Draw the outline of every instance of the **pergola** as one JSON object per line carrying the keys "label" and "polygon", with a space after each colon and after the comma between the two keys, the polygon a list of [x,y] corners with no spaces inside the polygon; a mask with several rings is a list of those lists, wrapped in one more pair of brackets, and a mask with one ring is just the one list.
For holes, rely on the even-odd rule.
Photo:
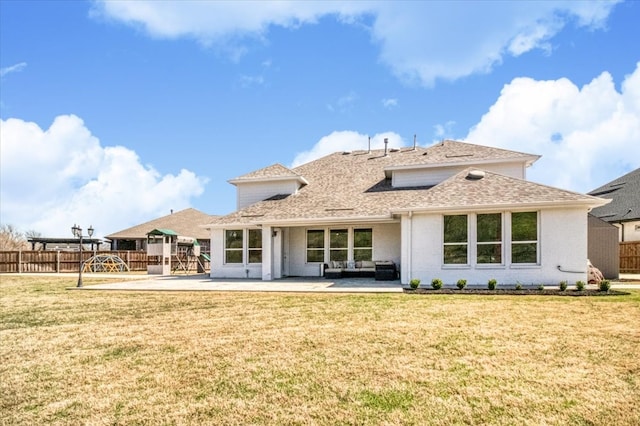
{"label": "pergola", "polygon": [[[47,250],[47,244],[54,244],[65,247],[57,247],[56,249],[64,250],[73,247],[77,247],[81,239],[77,238],[54,238],[34,237],[32,238],[28,238],[28,242],[30,242],[32,246],[32,250],[36,251],[35,250],[35,245],[39,243],[42,245],[42,250]],[[83,244],[91,244],[91,249],[93,252],[94,247],[99,250],[101,244],[108,244],[107,242],[101,239],[97,238],[83,238]]]}

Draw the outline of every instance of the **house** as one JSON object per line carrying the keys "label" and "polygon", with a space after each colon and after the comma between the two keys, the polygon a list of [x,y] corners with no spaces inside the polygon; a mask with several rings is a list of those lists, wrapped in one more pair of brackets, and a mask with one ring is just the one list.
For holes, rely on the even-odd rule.
{"label": "house", "polygon": [[594,208],[591,214],[600,219],[617,227],[619,232],[619,242],[636,241],[640,241],[640,168],[638,168],[588,193],[591,195],[612,200],[609,204]]}
{"label": "house", "polygon": [[587,249],[587,215],[590,209],[606,204],[607,200],[526,181],[526,169],[540,156],[490,147],[447,140],[426,148],[420,147],[334,153],[292,169],[276,164],[230,180],[237,189],[237,211],[210,222],[212,251],[211,278],[258,278],[272,280],[287,276],[321,277],[327,269],[353,271],[372,262],[394,266],[403,284],[417,277],[426,283],[437,277],[449,285],[464,277],[471,284],[484,284],[492,277],[500,283],[545,284],[586,279]]}
{"label": "house", "polygon": [[210,234],[208,230],[204,229],[201,225],[208,223],[216,217],[202,212],[193,208],[189,208],[158,218],[106,236],[111,242],[111,250],[118,250],[147,251],[147,234],[154,229],[167,229],[171,230],[179,235],[190,237],[197,239],[202,253],[210,254]]}

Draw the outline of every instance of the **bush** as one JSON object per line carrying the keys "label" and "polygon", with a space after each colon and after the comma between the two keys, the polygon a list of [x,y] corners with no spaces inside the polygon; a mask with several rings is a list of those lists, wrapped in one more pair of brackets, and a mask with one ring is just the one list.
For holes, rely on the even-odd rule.
{"label": "bush", "polygon": [[522,285],[519,283],[518,282],[515,286],[515,290],[522,290]]}
{"label": "bush", "polygon": [[563,280],[559,283],[559,287],[560,291],[565,291],[567,288],[568,282]]}
{"label": "bush", "polygon": [[610,281],[608,280],[602,280],[599,284],[599,290],[603,292],[607,292],[610,290],[611,286]]}
{"label": "bush", "polygon": [[409,284],[412,289],[417,289],[419,286],[421,282],[421,280],[419,279],[411,279]]}
{"label": "bush", "polygon": [[537,288],[539,291],[545,290],[544,289],[544,284],[539,284]]}
{"label": "bush", "polygon": [[442,288],[443,284],[442,280],[438,278],[434,278],[431,282],[431,285],[433,289],[437,290]]}
{"label": "bush", "polygon": [[493,279],[488,280],[488,289],[491,290],[495,290],[497,285],[497,280],[492,278]]}
{"label": "bush", "polygon": [[581,281],[577,281],[576,284],[576,289],[579,291],[583,291],[585,288],[585,282]]}
{"label": "bush", "polygon": [[467,284],[467,280],[465,279],[459,279],[456,284],[458,288],[459,289],[461,290],[465,288]]}

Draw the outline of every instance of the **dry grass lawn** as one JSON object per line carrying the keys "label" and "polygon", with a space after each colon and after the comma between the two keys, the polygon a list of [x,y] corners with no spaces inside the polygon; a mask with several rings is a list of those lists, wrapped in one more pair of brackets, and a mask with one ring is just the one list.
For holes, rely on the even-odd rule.
{"label": "dry grass lawn", "polygon": [[614,297],[454,296],[223,293],[211,292],[130,292],[66,291],[75,281],[59,277],[0,276],[0,362],[1,424],[370,424],[625,425],[640,424],[640,292]]}

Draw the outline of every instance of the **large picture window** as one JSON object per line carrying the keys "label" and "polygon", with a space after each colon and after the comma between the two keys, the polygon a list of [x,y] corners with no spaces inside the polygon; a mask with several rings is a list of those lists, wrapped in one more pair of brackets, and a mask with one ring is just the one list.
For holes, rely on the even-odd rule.
{"label": "large picture window", "polygon": [[354,229],[354,234],[353,241],[354,239],[353,249],[354,261],[372,261],[373,244],[372,237],[373,236],[372,229],[368,229]]}
{"label": "large picture window", "polygon": [[538,212],[519,212],[511,214],[511,230],[512,238],[511,245],[512,263],[534,264],[538,262]]}
{"label": "large picture window", "polygon": [[498,264],[502,263],[502,216],[499,212],[495,214],[478,214],[476,218],[477,230],[477,264]]}
{"label": "large picture window", "polygon": [[262,229],[250,229],[248,232],[248,255],[249,263],[262,263]]}
{"label": "large picture window", "polygon": [[324,236],[325,235],[324,230],[307,230],[307,263],[311,263],[316,262],[320,263],[324,262],[324,249],[325,245]]}
{"label": "large picture window", "polygon": [[225,263],[243,263],[243,230],[225,230]]}
{"label": "large picture window", "polygon": [[346,261],[348,256],[348,229],[331,229],[330,232],[330,261]]}
{"label": "large picture window", "polygon": [[468,236],[467,215],[445,215],[444,218],[444,264],[468,264]]}

